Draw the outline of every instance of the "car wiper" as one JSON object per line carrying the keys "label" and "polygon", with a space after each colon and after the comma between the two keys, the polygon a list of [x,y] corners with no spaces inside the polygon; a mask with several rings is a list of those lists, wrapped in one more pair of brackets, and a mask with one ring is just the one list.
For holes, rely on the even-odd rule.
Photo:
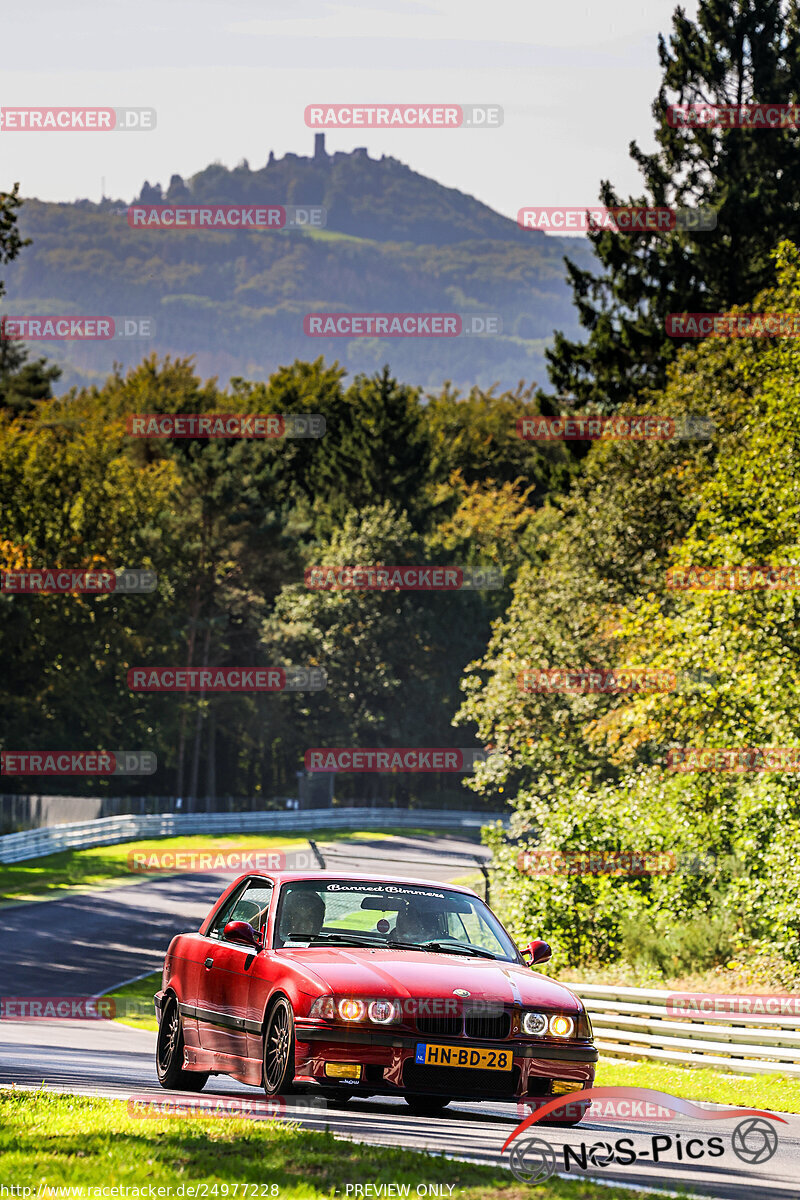
{"label": "car wiper", "polygon": [[294,936],[313,943],[316,942],[339,943],[346,945],[359,946],[369,946],[382,945],[382,943],[377,943],[373,940],[366,940],[357,934],[337,933],[322,933],[314,935],[310,934],[305,935],[299,934]]}
{"label": "car wiper", "polygon": [[389,940],[386,944],[392,948],[400,948],[418,950],[428,950],[433,952],[458,953],[484,958],[496,961],[496,956],[491,952],[461,943],[444,943],[436,941],[427,941],[423,943],[414,943],[394,941]]}

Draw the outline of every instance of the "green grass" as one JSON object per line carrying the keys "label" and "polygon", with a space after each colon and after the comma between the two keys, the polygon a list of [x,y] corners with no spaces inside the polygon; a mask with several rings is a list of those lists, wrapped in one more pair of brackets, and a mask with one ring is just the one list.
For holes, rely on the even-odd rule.
{"label": "green grass", "polygon": [[642,1061],[630,1061],[602,1058],[598,1064],[595,1082],[597,1086],[634,1086],[659,1090],[683,1098],[791,1113],[800,1113],[800,1082],[778,1074],[759,1076],[735,1076],[706,1068],[689,1068]]}
{"label": "green grass", "polygon": [[115,1001],[116,1013],[115,1020],[130,1026],[155,1032],[158,1028],[152,996],[161,988],[162,975],[161,971],[157,971],[140,980],[108,993],[106,998]]}
{"label": "green grass", "polygon": [[[331,1133],[302,1130],[286,1124],[263,1120],[163,1117],[148,1119],[132,1115],[124,1101],[7,1089],[0,1091],[0,1183],[27,1186],[90,1186],[104,1184],[138,1187],[233,1183],[267,1185],[250,1194],[277,1196],[281,1200],[327,1200],[345,1195],[346,1184],[409,1183],[413,1197],[417,1183],[452,1184],[452,1200],[529,1200],[532,1189],[519,1183],[507,1170],[463,1163],[393,1147],[361,1145],[335,1139]],[[535,1190],[545,1200],[608,1200],[608,1190],[586,1181],[565,1181],[555,1178]],[[643,1195],[638,1190],[614,1190],[617,1200],[632,1200]]]}
{"label": "green grass", "polygon": [[[257,834],[249,835],[175,837],[127,842],[81,850],[74,850],[12,864],[0,864],[0,904],[17,903],[52,896],[68,889],[86,889],[116,883],[135,883],[146,877],[142,874],[128,869],[128,855],[134,852],[174,849],[231,848],[267,849],[271,848],[308,850],[307,837],[303,834],[287,836]],[[359,841],[400,836],[429,836],[432,831],[394,829],[375,831],[353,830],[309,830],[310,837],[320,841]]]}

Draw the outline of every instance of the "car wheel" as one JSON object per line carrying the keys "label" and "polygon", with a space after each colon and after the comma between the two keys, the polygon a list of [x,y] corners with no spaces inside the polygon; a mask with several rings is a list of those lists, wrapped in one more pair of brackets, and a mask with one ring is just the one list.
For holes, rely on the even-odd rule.
{"label": "car wheel", "polygon": [[411,1094],[404,1097],[405,1101],[416,1115],[427,1116],[435,1116],[444,1110],[450,1102],[449,1098],[436,1096]]}
{"label": "car wheel", "polygon": [[293,1083],[295,1062],[294,1015],[290,1004],[284,997],[280,997],[273,1006],[267,1021],[264,1037],[263,1070],[263,1085],[267,1095],[276,1095],[285,1092]]}
{"label": "car wheel", "polygon": [[210,1076],[206,1072],[188,1071],[183,1068],[184,1054],[184,1041],[178,1003],[174,997],[169,997],[164,1002],[159,1027],[156,1050],[156,1071],[160,1083],[163,1088],[196,1091],[201,1091]]}

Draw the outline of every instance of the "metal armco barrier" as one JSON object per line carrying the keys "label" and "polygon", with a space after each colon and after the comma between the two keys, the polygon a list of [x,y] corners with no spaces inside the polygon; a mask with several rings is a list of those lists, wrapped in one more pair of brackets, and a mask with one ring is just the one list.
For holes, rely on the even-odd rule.
{"label": "metal armco barrier", "polygon": [[415,809],[381,810],[353,807],[336,809],[309,809],[292,812],[269,811],[255,812],[182,814],[178,813],[118,816],[25,831],[0,837],[0,863],[13,863],[62,852],[141,839],[203,834],[268,833],[343,829],[377,830],[395,827],[424,828],[476,828],[508,817],[501,813]]}
{"label": "metal armco barrier", "polygon": [[680,994],[667,990],[566,983],[584,1001],[592,1022],[597,1048],[602,1056],[652,1060],[679,1065],[702,1066],[737,1074],[779,1074],[800,1078],[800,1013],[770,1016],[759,1013],[705,1013],[673,1015],[667,1006],[667,1000]]}

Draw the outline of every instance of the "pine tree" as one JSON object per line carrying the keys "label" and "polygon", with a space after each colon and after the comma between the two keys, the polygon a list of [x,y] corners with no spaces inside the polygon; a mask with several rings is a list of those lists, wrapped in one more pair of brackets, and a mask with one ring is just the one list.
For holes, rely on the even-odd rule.
{"label": "pine tree", "polygon": [[659,36],[662,83],[652,110],[656,123],[657,150],[648,156],[633,141],[629,151],[644,177],[645,195],[621,201],[608,181],[601,182],[600,201],[605,206],[711,207],[717,214],[716,230],[631,233],[597,230],[589,234],[603,271],[596,275],[565,260],[581,325],[589,332],[586,342],[572,342],[558,332],[548,357],[550,378],[558,392],[608,411],[664,384],[667,364],[684,341],[667,337],[664,320],[670,312],[713,312],[749,302],[770,280],[770,253],[783,236],[800,242],[800,128],[758,129],[671,126],[666,119],[669,104],[741,105],[751,103],[796,103],[800,94],[800,26],[797,0],[701,0],[696,21],[689,21],[681,8],[675,10],[669,44]]}
{"label": "pine tree", "polygon": [[[19,411],[30,407],[34,400],[51,397],[51,383],[61,375],[61,369],[53,365],[48,366],[43,358],[28,363],[26,350],[18,342],[4,339],[0,329],[0,408],[7,407]],[[18,198],[19,186],[17,182],[10,193],[0,192],[0,265],[13,261],[23,247],[30,244],[31,239],[22,239],[17,226],[17,211],[23,202]],[[4,281],[0,280],[0,300],[5,293]]]}

